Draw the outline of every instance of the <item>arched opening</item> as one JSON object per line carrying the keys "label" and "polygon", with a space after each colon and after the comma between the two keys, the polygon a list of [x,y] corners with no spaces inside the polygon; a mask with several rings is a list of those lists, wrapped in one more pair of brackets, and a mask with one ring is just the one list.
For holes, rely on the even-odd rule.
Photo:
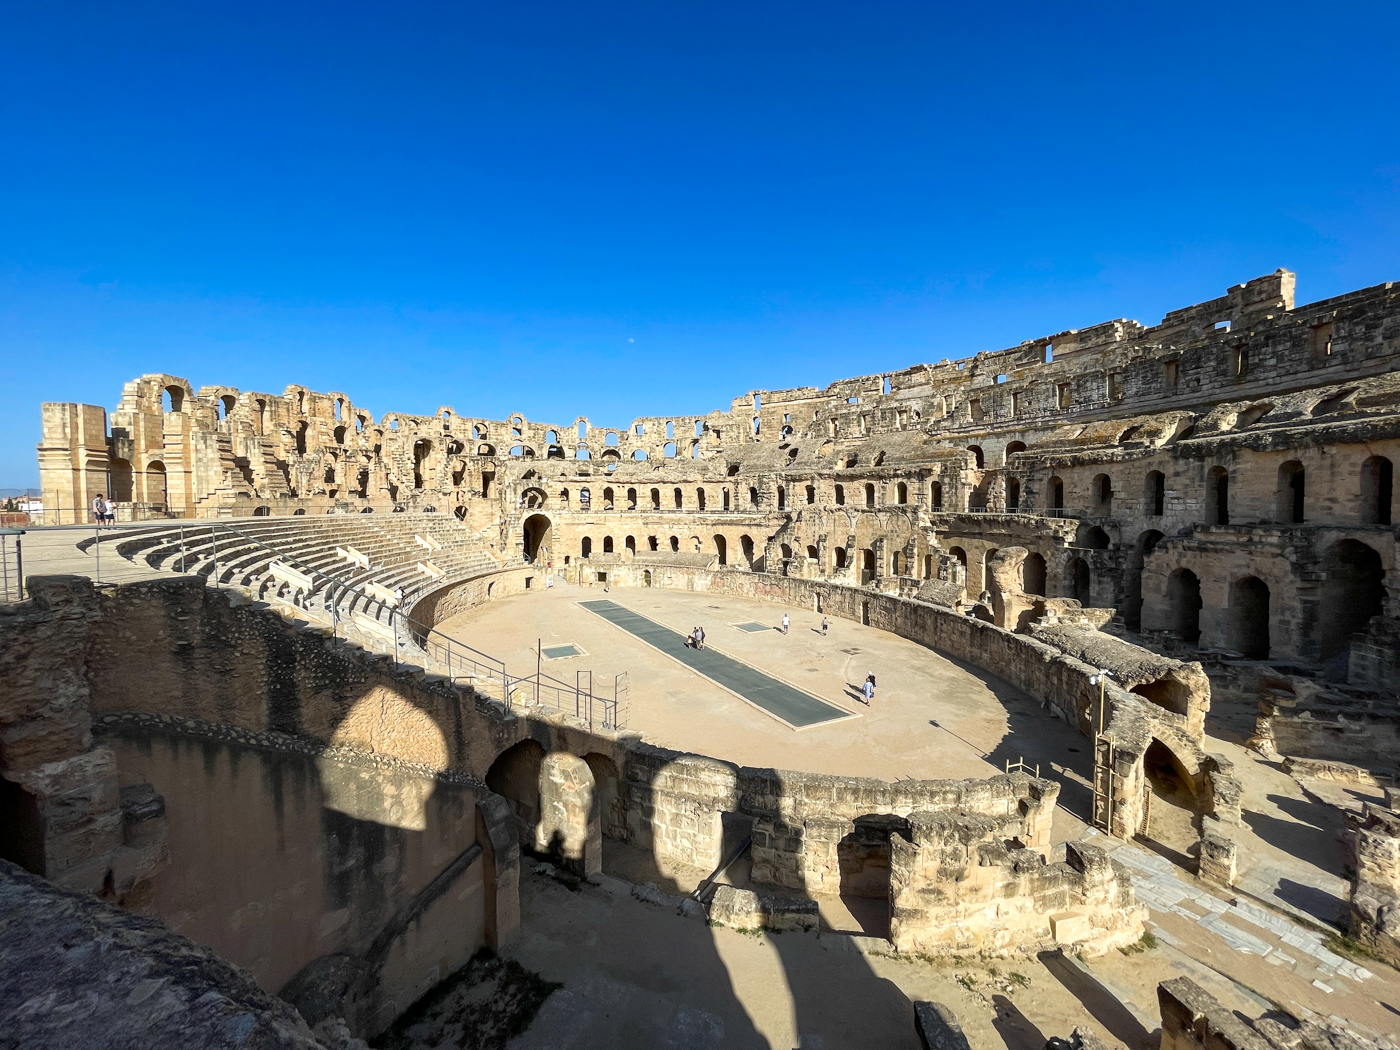
{"label": "arched opening", "polygon": [[1153,470],[1148,473],[1146,477],[1144,498],[1146,509],[1146,513],[1150,516],[1163,516],[1165,506],[1165,475],[1160,471]]}
{"label": "arched opening", "polygon": [[846,568],[847,557],[845,548],[838,546],[833,549],[833,554],[834,568],[840,570]]}
{"label": "arched opening", "polygon": [[1104,529],[1098,526],[1093,526],[1086,528],[1081,528],[1078,545],[1093,550],[1107,550],[1111,543],[1110,537]]}
{"label": "arched opening", "polygon": [[630,535],[625,537],[624,543],[624,547],[627,552],[635,556],[636,552],[636,541],[634,536]]}
{"label": "arched opening", "polygon": [[1019,480],[1013,476],[1006,479],[1006,506],[1008,511],[1014,512],[1019,510],[1021,488]]}
{"label": "arched opening", "polygon": [[146,501],[153,504],[166,505],[168,497],[167,476],[164,464],[158,460],[148,464],[145,471],[146,479]]}
{"label": "arched opening", "polygon": [[533,514],[526,519],[523,527],[525,554],[527,560],[533,564],[538,562],[543,554],[546,558],[552,539],[551,534],[552,526],[549,518],[542,514]]}
{"label": "arched opening", "polygon": [[961,579],[957,582],[960,582],[966,591],[968,580],[968,568],[969,560],[966,550],[958,546],[950,548],[949,553],[959,564],[961,568]]}
{"label": "arched opening", "polygon": [[256,507],[253,511],[253,516],[270,516],[270,508],[266,505]]}
{"label": "arched opening", "polygon": [[428,458],[432,450],[432,442],[423,439],[416,442],[413,447],[414,479],[414,489],[422,489],[424,485],[424,477]]}
{"label": "arched opening", "polygon": [[723,566],[727,565],[727,541],[723,535],[716,534],[713,538],[719,566]]}
{"label": "arched opening", "polygon": [[730,490],[727,486],[722,489],[722,509],[728,512],[731,508],[731,499]]}
{"label": "arched opening", "polygon": [[1082,558],[1075,557],[1066,565],[1066,577],[1071,597],[1085,606],[1091,605],[1091,572],[1087,561]]}
{"label": "arched opening", "polygon": [[860,550],[861,562],[862,583],[868,582],[874,579],[876,575],[876,562],[874,550],[870,548],[863,548]]}
{"label": "arched opening", "polygon": [[119,503],[133,501],[133,474],[130,462],[125,459],[116,458],[111,460],[110,494],[113,501]]}
{"label": "arched opening", "polygon": [[1383,614],[1386,595],[1383,566],[1379,554],[1369,546],[1350,538],[1334,544],[1324,560],[1326,579],[1322,589],[1323,595],[1319,654],[1323,662],[1348,652],[1354,635],[1365,631],[1372,618]]}
{"label": "arched opening", "polygon": [[580,555],[581,559],[587,559],[591,557],[593,546],[592,537],[584,536],[581,541],[580,548]]}
{"label": "arched opening", "polygon": [[778,486],[776,491],[777,501],[777,509],[782,510],[786,509],[786,489],[782,486]]}
{"label": "arched opening", "polygon": [[185,392],[182,388],[176,385],[172,385],[164,388],[163,407],[164,411],[177,413],[183,411]]}
{"label": "arched opening", "polygon": [[679,537],[674,535],[669,538],[670,550],[674,553],[679,553]]}
{"label": "arched opening", "polygon": [[935,481],[930,483],[930,499],[931,509],[936,510],[942,510],[943,506],[943,488],[941,482]]}
{"label": "arched opening", "polygon": [[576,461],[587,461],[591,459],[591,452],[585,447],[578,447],[575,451],[575,457]]}
{"label": "arched opening", "polygon": [[990,548],[983,554],[982,590],[989,592],[993,592],[993,577],[992,560],[998,552],[998,548]]}
{"label": "arched opening", "polygon": [[835,486],[834,495],[836,505],[841,506],[845,504],[845,494],[843,485],[839,484]]}
{"label": "arched opening", "polygon": [[1278,470],[1277,505],[1278,520],[1290,523],[1301,523],[1305,522],[1305,471],[1301,462],[1295,460],[1284,463]]}
{"label": "arched opening", "polygon": [[295,433],[295,444],[298,455],[304,456],[306,454],[307,444],[306,436],[308,429],[308,423],[303,420],[298,423]]}
{"label": "arched opening", "polygon": [[876,507],[875,486],[873,483],[866,483],[864,487],[865,505],[868,509]]}
{"label": "arched opening", "polygon": [[1393,465],[1387,457],[1373,456],[1364,461],[1361,470],[1361,523],[1366,524],[1392,525]]}
{"label": "arched opening", "polygon": [[741,553],[745,567],[751,570],[754,565],[755,546],[752,538],[749,535],[745,534],[740,536]]}
{"label": "arched opening", "polygon": [[647,544],[649,552],[655,552],[659,551],[659,540],[657,536],[652,535],[647,538]]}
{"label": "arched opening", "polygon": [[1049,481],[1050,509],[1059,511],[1064,509],[1064,487],[1062,479],[1057,476],[1052,476]]}
{"label": "arched opening", "polygon": [[1099,474],[1094,477],[1091,485],[1094,501],[1093,513],[1098,516],[1108,516],[1112,514],[1113,491],[1111,478],[1105,474]]}
{"label": "arched opening", "polygon": [[971,445],[966,449],[974,456],[974,464],[976,469],[984,469],[985,465],[985,459],[984,452],[981,446],[977,445]]}
{"label": "arched opening", "polygon": [[609,535],[604,537],[603,542],[603,549],[602,553],[607,554],[614,553],[614,544],[613,537]]}
{"label": "arched opening", "polygon": [[696,488],[696,506],[698,510],[703,512],[706,508],[706,494],[704,488]]}
{"label": "arched opening", "polygon": [[648,457],[646,451],[642,449],[634,449],[632,456],[633,461],[645,461]]}
{"label": "arched opening", "polygon": [[1256,577],[1250,576],[1234,581],[1230,593],[1231,630],[1230,645],[1248,659],[1263,660],[1268,658],[1270,651],[1270,592],[1268,586]]}
{"label": "arched opening", "polygon": [[1017,453],[1025,451],[1027,446],[1024,442],[1018,440],[1008,443],[1005,450],[1005,457],[1009,465],[1010,457]]}
{"label": "arched opening", "polygon": [[683,493],[681,488],[678,487],[673,489],[673,500],[675,509],[683,509]]}
{"label": "arched opening", "polygon": [[905,482],[901,481],[895,485],[896,501],[898,505],[905,505],[908,501],[908,487]]}
{"label": "arched opening", "polygon": [[1124,589],[1125,594],[1123,611],[1125,623],[1129,630],[1137,631],[1141,629],[1142,580],[1146,559],[1164,537],[1162,533],[1156,530],[1148,530],[1139,536],[1138,540],[1130,552],[1125,566]]}
{"label": "arched opening", "polygon": [[677,453],[677,444],[673,441],[667,441],[663,448],[663,458],[675,458]]}
{"label": "arched opening", "polygon": [[603,491],[603,510],[610,510],[614,508],[615,500],[615,495],[614,490],[610,487],[606,487]]}
{"label": "arched opening", "polygon": [[1154,798],[1152,802],[1150,836],[1156,842],[1184,843],[1196,839],[1195,820],[1200,808],[1193,777],[1172,751],[1159,740],[1154,739],[1144,754],[1144,774]]}
{"label": "arched opening", "polygon": [[1210,469],[1207,476],[1207,511],[1206,518],[1207,524],[1218,525],[1228,525],[1230,521],[1229,506],[1229,472],[1224,466],[1215,466]]}
{"label": "arched opening", "polygon": [[751,485],[748,490],[748,497],[751,506],[757,507],[759,503],[759,494],[757,488]]}
{"label": "arched opening", "polygon": [[876,938],[889,938],[892,890],[891,881],[891,839],[897,834],[910,841],[910,826],[907,819],[889,815],[868,815],[855,818],[851,830],[837,844],[840,899],[858,928],[847,932]]}
{"label": "arched opening", "polygon": [[806,485],[804,491],[806,505],[814,505],[816,501],[816,490],[814,485]]}
{"label": "arched opening", "polygon": [[1024,593],[1039,596],[1046,596],[1047,566],[1044,557],[1038,553],[1032,551],[1023,562],[1021,567],[1022,579],[1022,589]]}
{"label": "arched opening", "polygon": [[333,429],[333,438],[336,443],[342,445],[345,443],[346,430],[347,428],[343,425],[339,425]]}
{"label": "arched opening", "polygon": [[219,402],[221,407],[221,418],[226,419],[232,414],[236,406],[236,397],[233,395],[224,395],[219,398]]}
{"label": "arched opening", "polygon": [[627,502],[629,510],[635,510],[637,507],[637,502],[638,498],[636,488],[627,488]]}
{"label": "arched opening", "polygon": [[1202,606],[1199,578],[1190,569],[1177,569],[1168,579],[1168,601],[1171,629],[1188,645],[1197,645],[1201,636],[1199,617]]}
{"label": "arched opening", "polygon": [[534,740],[524,740],[503,752],[490,766],[485,779],[490,790],[504,797],[508,802],[516,821],[518,839],[522,849],[533,852],[536,844],[536,829],[540,821],[540,773],[545,754],[544,748]]}
{"label": "arched opening", "polygon": [[806,554],[808,559],[813,562],[817,561],[818,557],[818,548],[814,545],[806,545]]}

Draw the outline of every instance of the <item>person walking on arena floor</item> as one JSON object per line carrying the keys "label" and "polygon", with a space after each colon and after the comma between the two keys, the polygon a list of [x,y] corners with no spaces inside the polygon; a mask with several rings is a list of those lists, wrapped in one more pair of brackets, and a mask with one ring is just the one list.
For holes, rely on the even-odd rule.
{"label": "person walking on arena floor", "polygon": [[696,627],[696,648],[700,650],[704,650],[705,634],[703,627]]}
{"label": "person walking on arena floor", "polygon": [[782,618],[781,632],[785,635],[789,634],[790,620],[789,615],[785,613]]}
{"label": "person walking on arena floor", "polygon": [[865,702],[868,706],[872,703],[876,686],[876,681],[874,673],[869,673],[861,689],[865,698]]}
{"label": "person walking on arena floor", "polygon": [[827,637],[829,626],[829,621],[828,617],[824,616],[821,622],[820,632],[823,637]]}

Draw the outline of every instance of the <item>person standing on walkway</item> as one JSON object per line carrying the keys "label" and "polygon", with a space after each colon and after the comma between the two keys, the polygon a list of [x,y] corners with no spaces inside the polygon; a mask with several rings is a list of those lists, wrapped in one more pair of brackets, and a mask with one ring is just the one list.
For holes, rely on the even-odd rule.
{"label": "person standing on walkway", "polygon": [[395,599],[395,608],[402,608],[404,601],[404,591],[402,586],[397,586],[394,593]]}
{"label": "person standing on walkway", "polygon": [[829,619],[825,616],[823,616],[820,629],[822,637],[827,637],[829,626]]}
{"label": "person standing on walkway", "polygon": [[705,634],[702,626],[696,628],[697,649],[704,650]]}
{"label": "person standing on walkway", "polygon": [[116,506],[114,502],[111,498],[104,499],[104,515],[105,519],[108,524],[115,524],[115,514]]}
{"label": "person standing on walkway", "polygon": [[874,674],[870,673],[863,684],[862,691],[865,697],[866,706],[870,706],[873,700],[876,686],[876,680]]}
{"label": "person standing on walkway", "polygon": [[104,523],[105,511],[104,494],[97,494],[92,502],[92,511],[95,524],[100,525]]}
{"label": "person standing on walkway", "polygon": [[789,631],[790,619],[788,614],[783,613],[781,630],[784,635],[787,635]]}

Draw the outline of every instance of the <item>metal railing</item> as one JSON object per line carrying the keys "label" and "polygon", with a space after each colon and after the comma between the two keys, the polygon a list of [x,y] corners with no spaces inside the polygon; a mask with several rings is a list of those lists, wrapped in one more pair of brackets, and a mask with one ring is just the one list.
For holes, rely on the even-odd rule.
{"label": "metal railing", "polygon": [[24,599],[23,559],[21,538],[26,532],[21,529],[0,529],[0,601],[20,601]]}
{"label": "metal railing", "polygon": [[[396,664],[404,662],[406,646],[413,645],[430,673],[442,673],[455,684],[462,683],[512,709],[515,705],[544,706],[574,714],[592,727],[623,729],[626,707],[615,680],[613,698],[596,696],[591,690],[591,671],[588,690],[581,689],[581,679],[570,685],[543,673],[538,667],[534,675],[511,675],[504,662],[414,620],[409,610],[394,605],[333,574],[306,565],[294,556],[271,546],[227,522],[209,522],[201,525],[179,525],[179,572],[188,572],[191,562],[186,545],[199,544],[201,535],[208,532],[212,579],[220,583],[218,542],[220,531],[257,548],[311,580],[326,596],[321,599],[334,637],[339,637],[340,623],[350,621],[342,612],[345,602],[360,598],[366,606],[377,606],[381,615],[387,614]],[[93,545],[100,566],[100,541],[121,538],[121,532],[98,532]],[[423,591],[427,584],[403,590],[402,600],[405,604]],[[291,604],[309,613],[313,609],[294,600]],[[206,557],[201,553],[196,556],[196,564]]]}

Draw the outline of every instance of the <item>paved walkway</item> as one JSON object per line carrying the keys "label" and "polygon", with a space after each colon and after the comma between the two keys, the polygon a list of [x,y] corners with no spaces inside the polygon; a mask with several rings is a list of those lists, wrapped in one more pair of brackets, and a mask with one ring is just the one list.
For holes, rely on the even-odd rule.
{"label": "paved walkway", "polygon": [[755,669],[711,648],[696,650],[687,646],[683,635],[610,600],[580,601],[581,606],[650,645],[654,648],[796,729],[857,716],[852,713],[827,703],[780,680]]}

